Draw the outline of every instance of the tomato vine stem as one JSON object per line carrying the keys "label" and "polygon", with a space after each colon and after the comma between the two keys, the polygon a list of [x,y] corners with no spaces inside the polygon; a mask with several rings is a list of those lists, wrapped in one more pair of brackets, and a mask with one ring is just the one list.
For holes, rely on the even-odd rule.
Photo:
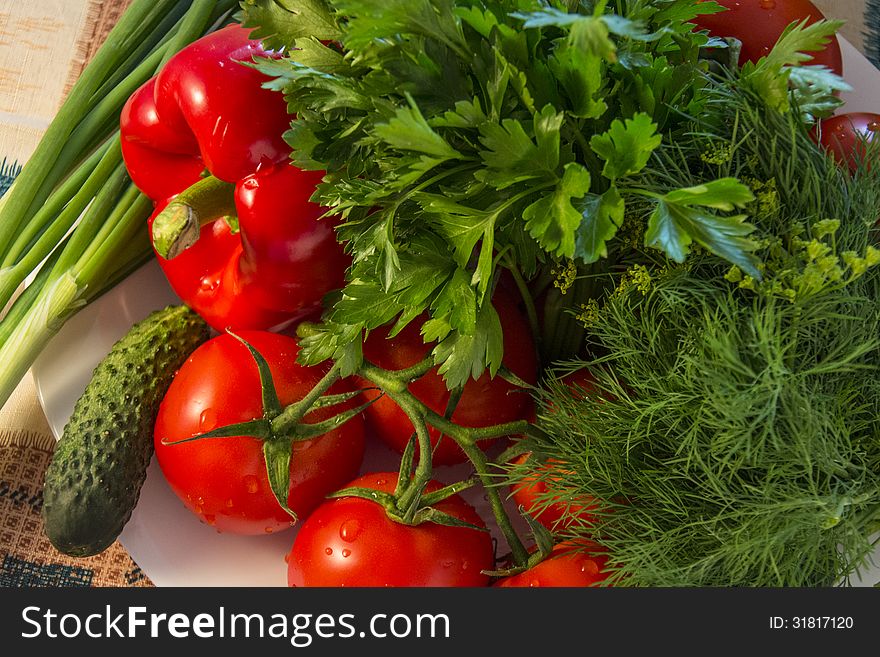
{"label": "tomato vine stem", "polygon": [[[481,440],[528,432],[529,422],[519,421],[484,427],[462,427],[430,409],[410,392],[406,387],[408,379],[398,378],[398,374],[390,372],[365,361],[360,368],[359,374],[369,381],[383,388],[388,395],[408,416],[416,429],[419,440],[420,457],[411,488],[404,491],[404,496],[413,497],[420,494],[431,478],[431,459],[424,456],[431,453],[430,439],[426,426],[430,425],[452,438],[459,445],[471,462],[487,494],[495,519],[509,546],[514,559],[518,564],[525,563],[528,558],[528,554],[505,509],[498,489],[493,483],[486,455],[475,443]],[[390,378],[404,384],[403,389],[398,386],[384,386]]]}
{"label": "tomato vine stem", "polygon": [[[384,369],[364,360],[355,374],[377,387],[394,401],[408,417],[414,428],[420,455],[411,479],[400,488],[395,504],[404,522],[412,522],[423,505],[422,495],[433,476],[432,449],[429,427],[433,427],[456,442],[468,458],[486,492],[496,523],[507,541],[516,564],[526,564],[528,554],[506,511],[500,494],[493,482],[487,457],[477,442],[512,435],[528,435],[531,425],[526,419],[483,427],[464,427],[429,408],[408,390],[408,384],[428,372],[434,365],[430,357],[408,368],[394,371]],[[288,406],[270,421],[273,435],[289,434],[303,419],[335,382],[341,378],[342,364],[336,361],[317,384],[299,401]]]}

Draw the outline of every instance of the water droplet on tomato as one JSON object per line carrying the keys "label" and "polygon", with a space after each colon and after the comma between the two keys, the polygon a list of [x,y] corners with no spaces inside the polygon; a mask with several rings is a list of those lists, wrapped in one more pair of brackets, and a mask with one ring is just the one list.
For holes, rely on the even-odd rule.
{"label": "water droplet on tomato", "polygon": [[467,571],[470,566],[469,562],[467,560],[463,560],[461,564],[461,570],[462,572]]}
{"label": "water droplet on tomato", "polygon": [[385,485],[387,482],[387,480],[383,478],[381,478],[376,480],[377,485]]}
{"label": "water droplet on tomato", "polygon": [[441,565],[445,569],[449,569],[453,567],[455,563],[453,560],[445,560],[447,561],[443,561]]}
{"label": "water droplet on tomato", "polygon": [[199,425],[200,431],[205,432],[213,430],[217,425],[217,412],[213,409],[208,408],[202,411],[200,415]]}
{"label": "water droplet on tomato", "polygon": [[205,514],[204,518],[206,523],[210,526],[214,526],[216,523],[216,518],[215,514]]}
{"label": "water droplet on tomato", "polygon": [[589,559],[585,559],[582,564],[580,571],[585,574],[594,575],[598,574],[599,570],[598,566],[595,561]]}
{"label": "water droplet on tomato", "polygon": [[233,501],[231,498],[226,500],[225,506],[228,508],[232,508],[234,505]]}
{"label": "water droplet on tomato", "polygon": [[350,556],[351,554],[351,550],[347,549],[344,549],[341,551],[342,557],[346,558]]}
{"label": "water droplet on tomato", "polygon": [[534,579],[529,582],[529,587],[540,587],[541,585],[539,580],[535,579]]}
{"label": "water droplet on tomato", "polygon": [[866,126],[869,131],[874,132],[880,131],[880,122],[875,121],[871,121]]}
{"label": "water droplet on tomato", "polygon": [[759,5],[762,9],[769,10],[773,10],[776,6],[776,0],[760,0]]}
{"label": "water droplet on tomato", "polygon": [[274,529],[271,527],[266,527],[265,526],[264,531],[266,534],[270,534],[273,533]]}
{"label": "water droplet on tomato", "polygon": [[333,553],[333,551],[331,547],[327,547],[326,549],[325,547],[325,553],[327,556],[331,556]]}
{"label": "water droplet on tomato", "polygon": [[358,520],[351,519],[344,522],[341,526],[339,532],[341,539],[347,542],[353,542],[361,532],[362,528]]}
{"label": "water droplet on tomato", "polygon": [[248,493],[256,493],[259,489],[259,483],[257,478],[253,475],[246,475],[243,480]]}

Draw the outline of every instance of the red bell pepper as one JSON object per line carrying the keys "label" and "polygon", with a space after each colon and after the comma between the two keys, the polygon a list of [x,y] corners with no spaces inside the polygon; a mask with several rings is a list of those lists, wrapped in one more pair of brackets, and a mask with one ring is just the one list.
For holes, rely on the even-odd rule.
{"label": "red bell pepper", "polygon": [[[289,163],[290,149],[281,137],[291,124],[282,95],[262,87],[268,78],[245,63],[259,56],[276,56],[239,25],[231,25],[199,39],[173,56],[158,74],[128,98],[120,120],[123,158],[132,180],[157,206],[149,224],[158,261],[176,294],[216,329],[271,328],[290,320],[301,319],[318,311],[324,294],[343,285],[345,268],[351,263],[335,236],[336,218],[320,218],[326,210],[309,199],[324,174],[300,170]],[[229,215],[237,216],[238,231],[233,230]]]}

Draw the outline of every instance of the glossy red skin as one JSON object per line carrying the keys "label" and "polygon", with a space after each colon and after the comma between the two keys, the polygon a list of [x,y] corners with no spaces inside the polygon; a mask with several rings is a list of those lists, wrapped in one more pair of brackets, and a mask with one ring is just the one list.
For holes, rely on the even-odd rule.
{"label": "glossy red skin", "polygon": [[[546,503],[548,496],[554,494],[545,478],[527,477],[520,483],[511,487],[513,500],[544,527],[551,531],[559,531],[574,524],[588,524],[592,518],[590,511],[596,507],[588,503],[568,502],[562,500]],[[514,463],[522,465],[531,455],[527,453],[514,458]],[[541,469],[551,472],[552,464],[544,464]]]}
{"label": "glossy red skin", "polygon": [[521,573],[500,579],[493,583],[492,587],[587,587],[594,586],[608,578],[608,573],[602,572],[607,563],[607,557],[603,555],[594,555],[579,551],[570,543],[562,543],[555,546],[548,557],[535,566]]}
{"label": "glossy red skin", "polygon": [[[410,526],[395,522],[388,518],[383,507],[372,501],[355,497],[327,500],[311,514],[299,529],[288,558],[288,584],[292,587],[484,587],[490,579],[480,571],[494,568],[493,544],[489,532],[466,527],[453,527],[430,523]],[[459,496],[455,495],[435,505],[440,510],[479,527],[485,527],[485,523],[473,508]],[[392,493],[397,481],[397,473],[386,472],[363,475],[348,485]],[[432,491],[442,487],[439,482],[431,482],[427,490]]]}
{"label": "glossy red skin", "polygon": [[[451,420],[464,427],[480,427],[532,418],[534,405],[530,394],[497,376],[493,378],[486,371],[478,380],[468,380]],[[504,338],[503,364],[525,381],[534,384],[537,376],[537,360],[534,341],[527,319],[516,305],[511,294],[499,288],[492,300],[501,321]],[[419,330],[425,317],[419,317],[392,339],[387,338],[389,327],[383,327],[372,332],[364,344],[363,353],[367,360],[387,370],[399,370],[415,365],[429,355],[434,346],[423,341]],[[381,439],[399,452],[403,452],[415,430],[407,416],[389,396],[379,397],[378,391],[366,391],[368,399],[378,398],[366,411],[367,423]],[[433,411],[441,415],[445,413],[450,395],[437,367],[409,385],[410,392]],[[458,445],[449,437],[443,437],[434,427],[429,427],[435,465],[450,465],[464,462],[467,457]],[[493,441],[481,441],[481,447],[487,448]]]}
{"label": "glossy red skin", "polygon": [[[707,29],[713,37],[735,37],[743,43],[739,60],[740,66],[748,61],[755,62],[769,53],[787,26],[793,22],[809,18],[809,25],[825,17],[810,0],[714,0],[720,5],[726,7],[727,11],[696,17],[693,21],[698,27]],[[837,38],[833,37],[822,51],[806,53],[813,57],[805,65],[824,65],[841,76],[843,68],[841,50]]]}
{"label": "glossy red skin", "polygon": [[880,114],[874,113],[844,113],[821,120],[814,131],[814,137],[818,139],[819,144],[823,147],[840,163],[845,163],[853,173],[857,170],[860,162],[865,154],[865,145],[873,140],[880,131]]}
{"label": "glossy red skin", "polygon": [[267,77],[242,63],[258,56],[276,56],[248,37],[249,31],[234,24],[203,37],[172,57],[161,71],[131,96],[122,110],[120,123],[123,158],[134,183],[161,208],[166,202],[198,180],[205,169],[219,179],[236,184],[235,203],[241,234],[231,234],[223,219],[203,227],[196,245],[171,261],[156,255],[174,291],[216,330],[251,328],[265,329],[318,312],[324,294],[343,285],[345,270],[352,261],[335,239],[336,218],[319,219],[325,209],[309,200],[324,173],[300,170],[289,164],[290,148],[281,137],[291,123],[282,94],[262,88]]}
{"label": "glossy red skin", "polygon": [[[160,406],[154,433],[155,452],[160,466],[170,486],[187,507],[204,522],[223,532],[238,534],[265,534],[290,528],[292,519],[280,506],[270,488],[260,440],[248,436],[206,439],[173,445],[165,442],[188,438],[215,428],[260,417],[263,412],[259,377],[254,360],[244,345],[228,334],[222,334],[201,345],[178,371]],[[358,474],[364,451],[364,429],[362,417],[357,416],[340,427],[312,440],[294,443],[290,472],[291,482],[288,503],[299,518],[304,518],[332,491],[337,489]],[[297,347],[295,339],[285,335],[261,331],[242,331],[238,334],[255,347],[269,363],[281,403],[286,405],[301,399],[326,371],[320,367],[305,367],[296,363]],[[307,416],[307,421],[321,421],[346,406],[315,411]],[[338,382],[330,391],[341,392],[352,389],[348,382]]]}
{"label": "glossy red skin", "polygon": [[320,311],[322,298],[328,291],[344,286],[344,273],[352,261],[337,241],[335,230],[339,223],[338,217],[320,218],[326,209],[308,200],[323,177],[322,172],[300,170],[285,163],[264,168],[238,182],[235,190],[242,249],[238,268],[239,276],[249,281],[254,288],[248,299],[261,307],[275,309],[294,317],[302,317]]}

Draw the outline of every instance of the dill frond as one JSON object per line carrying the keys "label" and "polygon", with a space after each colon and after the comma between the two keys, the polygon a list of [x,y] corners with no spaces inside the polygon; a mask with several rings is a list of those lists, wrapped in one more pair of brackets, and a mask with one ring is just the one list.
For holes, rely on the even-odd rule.
{"label": "dill frond", "polygon": [[844,583],[872,555],[880,508],[880,290],[876,223],[880,213],[880,172],[865,166],[852,177],[817,148],[795,115],[769,111],[743,91],[722,84],[704,112],[676,141],[663,144],[639,184],[655,189],[687,187],[725,174],[756,182],[752,218],[762,246],[762,278],[757,281],[708,252],[689,259],[687,267],[666,267],[640,252],[651,284],[620,286],[591,310],[587,326],[593,359],[588,365],[598,384],[592,393],[574,395],[554,378],[541,396],[543,437],[529,447],[555,467],[528,472],[549,483],[544,501],[597,499],[596,521],[570,525],[562,535],[592,539],[607,549],[615,569],[608,583],[635,586],[830,586]]}

